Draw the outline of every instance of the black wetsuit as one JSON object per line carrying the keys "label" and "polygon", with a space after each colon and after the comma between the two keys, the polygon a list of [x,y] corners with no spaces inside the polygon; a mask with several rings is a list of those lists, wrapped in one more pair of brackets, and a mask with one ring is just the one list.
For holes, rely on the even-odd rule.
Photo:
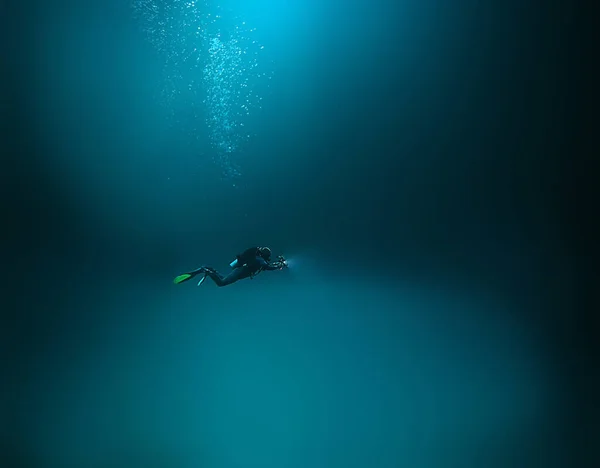
{"label": "black wetsuit", "polygon": [[255,276],[264,270],[278,270],[282,268],[281,263],[268,263],[260,254],[258,248],[252,248],[247,250],[242,254],[237,256],[238,263],[230,274],[226,276],[222,275],[214,269],[206,267],[204,271],[214,282],[219,287],[230,285],[242,279]]}

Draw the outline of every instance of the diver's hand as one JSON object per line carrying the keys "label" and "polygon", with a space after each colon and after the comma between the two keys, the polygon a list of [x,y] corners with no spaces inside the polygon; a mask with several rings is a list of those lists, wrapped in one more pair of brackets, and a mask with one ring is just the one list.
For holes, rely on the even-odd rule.
{"label": "diver's hand", "polygon": [[274,263],[279,270],[281,270],[288,267],[287,263],[284,257],[283,256],[279,256],[277,262]]}

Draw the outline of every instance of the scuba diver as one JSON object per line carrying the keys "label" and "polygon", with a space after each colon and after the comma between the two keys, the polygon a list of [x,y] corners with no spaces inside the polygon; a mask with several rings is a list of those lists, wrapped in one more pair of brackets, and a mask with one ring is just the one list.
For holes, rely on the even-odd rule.
{"label": "scuba diver", "polygon": [[271,250],[267,247],[253,247],[246,250],[241,254],[237,255],[236,258],[230,265],[233,270],[230,274],[225,277],[213,268],[207,266],[203,266],[193,271],[177,276],[174,280],[175,285],[187,281],[200,274],[203,275],[198,284],[200,286],[207,276],[211,278],[218,287],[226,286],[248,277],[252,278],[264,270],[281,270],[287,267],[287,262],[283,256],[279,256],[275,262],[270,263],[271,255]]}

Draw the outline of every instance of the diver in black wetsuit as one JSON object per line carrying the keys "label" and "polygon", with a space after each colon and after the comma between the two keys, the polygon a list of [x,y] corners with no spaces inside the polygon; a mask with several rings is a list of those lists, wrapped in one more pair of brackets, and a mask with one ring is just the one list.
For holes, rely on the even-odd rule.
{"label": "diver in black wetsuit", "polygon": [[216,285],[220,287],[229,285],[248,277],[252,278],[264,270],[280,270],[287,267],[287,263],[281,255],[277,261],[271,263],[271,250],[267,247],[253,247],[236,256],[236,260],[229,265],[234,269],[230,274],[225,277],[211,267],[205,266],[199,268],[193,271],[178,276],[174,281],[177,284],[181,283],[190,279],[199,274],[204,274],[204,278],[208,276],[213,280]]}

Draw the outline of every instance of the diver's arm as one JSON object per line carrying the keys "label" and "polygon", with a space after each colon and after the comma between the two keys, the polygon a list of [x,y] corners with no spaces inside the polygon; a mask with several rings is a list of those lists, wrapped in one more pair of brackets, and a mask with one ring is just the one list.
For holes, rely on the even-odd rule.
{"label": "diver's arm", "polygon": [[283,269],[284,265],[281,261],[277,261],[272,263],[266,261],[261,257],[257,257],[257,260],[260,264],[260,269],[263,270],[268,270],[270,271]]}
{"label": "diver's arm", "polygon": [[282,257],[278,257],[280,258],[276,261],[271,263],[264,262],[266,263],[266,265],[264,269],[269,270],[281,270],[287,267],[286,260]]}

